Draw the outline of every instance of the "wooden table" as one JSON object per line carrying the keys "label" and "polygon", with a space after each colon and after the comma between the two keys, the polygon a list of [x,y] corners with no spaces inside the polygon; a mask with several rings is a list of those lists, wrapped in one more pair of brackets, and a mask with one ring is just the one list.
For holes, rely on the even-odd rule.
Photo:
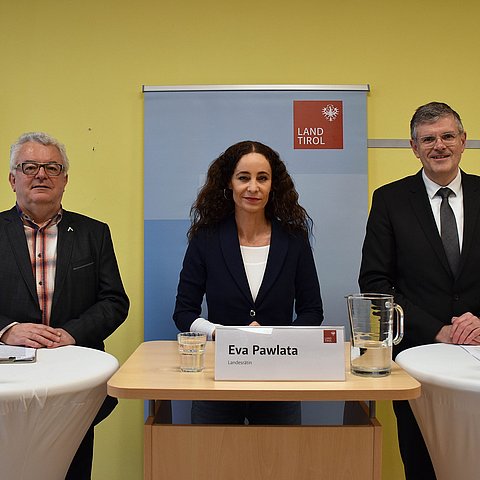
{"label": "wooden table", "polygon": [[[179,362],[176,342],[166,341],[144,342],[108,382],[108,394],[120,398],[151,400],[150,414],[145,425],[144,438],[145,479],[214,480],[299,480],[316,479],[381,480],[381,426],[375,417],[375,400],[410,399],[420,396],[420,384],[395,364],[391,375],[383,378],[366,378],[351,375],[347,361],[346,382],[238,382],[214,380],[214,344],[207,342],[205,369],[202,373],[183,373],[179,371]],[[187,400],[280,401],[284,400],[313,401],[336,400],[369,402],[370,408],[358,409],[355,424],[332,426],[273,426],[205,425],[171,425],[168,400]]]}

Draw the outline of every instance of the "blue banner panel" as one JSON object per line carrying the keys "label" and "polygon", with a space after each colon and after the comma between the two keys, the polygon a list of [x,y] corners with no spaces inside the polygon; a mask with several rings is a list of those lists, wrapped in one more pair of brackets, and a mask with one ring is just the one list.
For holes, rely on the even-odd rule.
{"label": "blue banner panel", "polygon": [[278,151],[294,181],[301,201],[314,221],[314,238],[312,242],[321,288],[325,314],[324,325],[344,325],[349,339],[349,329],[344,295],[358,291],[357,280],[368,205],[366,110],[366,91],[323,90],[313,89],[257,90],[181,90],[170,89],[145,92],[144,154],[145,302],[145,340],[174,339],[177,332],[172,319],[177,283],[187,242],[186,234],[190,224],[189,217],[190,208],[204,180],[209,164],[229,146],[243,140],[257,140]]}

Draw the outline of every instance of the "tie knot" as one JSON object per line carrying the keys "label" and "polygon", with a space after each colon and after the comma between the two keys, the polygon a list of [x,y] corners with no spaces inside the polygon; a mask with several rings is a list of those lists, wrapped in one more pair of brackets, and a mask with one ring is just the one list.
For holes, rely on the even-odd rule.
{"label": "tie knot", "polygon": [[450,188],[446,187],[442,188],[441,188],[437,191],[436,195],[440,196],[443,199],[441,200],[447,199],[453,192]]}

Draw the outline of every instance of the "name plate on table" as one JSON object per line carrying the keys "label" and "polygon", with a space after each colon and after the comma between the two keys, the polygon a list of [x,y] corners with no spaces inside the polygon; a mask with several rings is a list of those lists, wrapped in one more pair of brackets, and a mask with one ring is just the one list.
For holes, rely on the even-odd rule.
{"label": "name plate on table", "polygon": [[237,327],[217,326],[215,334],[215,380],[244,380],[341,381],[345,381],[345,360],[344,327],[331,327],[327,326],[317,327]]}

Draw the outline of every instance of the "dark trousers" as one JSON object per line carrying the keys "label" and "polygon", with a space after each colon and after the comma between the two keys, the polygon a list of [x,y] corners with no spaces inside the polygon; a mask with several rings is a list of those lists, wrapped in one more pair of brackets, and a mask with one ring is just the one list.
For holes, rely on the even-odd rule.
{"label": "dark trousers", "polygon": [[245,420],[251,425],[301,425],[301,406],[300,402],[272,402],[268,401],[264,402],[259,401],[251,402],[225,401],[193,401],[191,415],[192,424],[245,424]]}
{"label": "dark trousers", "polygon": [[406,480],[437,480],[430,457],[422,435],[408,401],[393,401],[393,406],[397,420],[397,425],[399,446],[404,468]]}
{"label": "dark trousers", "polygon": [[118,403],[118,399],[108,396],[105,399],[91,425],[84,437],[72,461],[66,476],[64,480],[91,480],[91,474],[93,461],[94,443],[94,426],[98,424],[110,414]]}
{"label": "dark trousers", "polygon": [[67,480],[90,480],[93,461],[94,435],[94,426],[92,425],[87,432],[74,457],[65,478]]}

